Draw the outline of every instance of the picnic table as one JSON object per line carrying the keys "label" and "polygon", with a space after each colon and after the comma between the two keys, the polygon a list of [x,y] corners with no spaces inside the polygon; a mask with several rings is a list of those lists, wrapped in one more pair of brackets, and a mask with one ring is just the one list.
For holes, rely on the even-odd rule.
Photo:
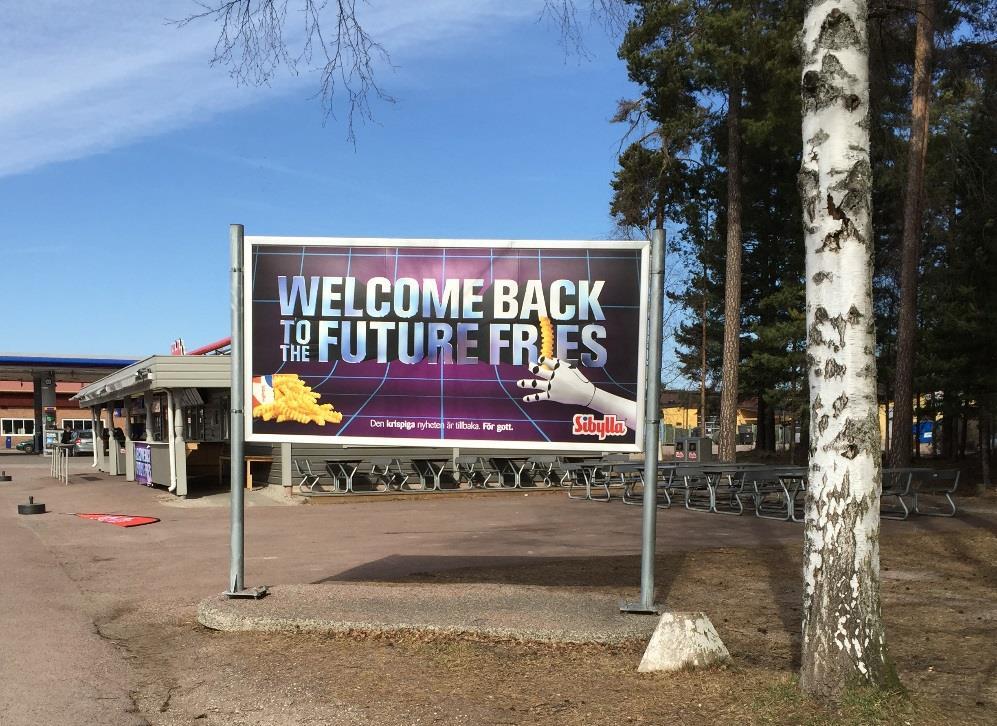
{"label": "picnic table", "polygon": [[506,488],[513,489],[522,487],[523,477],[524,472],[530,464],[530,456],[514,456],[512,457],[491,457],[492,465],[498,474],[497,484],[498,488]]}
{"label": "picnic table", "polygon": [[410,460],[421,485],[422,491],[437,491],[442,490],[442,480],[447,468],[451,463],[451,457],[423,457]]}
{"label": "picnic table", "polygon": [[[756,516],[763,518],[777,519],[787,521],[802,522],[804,514],[800,505],[800,498],[805,494],[808,468],[804,466],[773,466],[748,471],[745,478],[746,482],[750,482],[753,490],[753,503]],[[773,494],[776,498],[776,503],[769,503]]]}
{"label": "picnic table", "polygon": [[534,487],[543,486],[549,488],[555,485],[555,483],[562,484],[567,475],[561,469],[559,457],[553,456],[532,456],[529,458],[530,472],[530,478]]}
{"label": "picnic table", "polygon": [[[950,517],[955,516],[957,509],[953,496],[957,488],[962,471],[958,469],[937,470],[933,469],[913,477],[912,491],[914,504],[914,512],[920,515]],[[945,504],[934,508],[923,508],[924,497],[940,497],[945,500]]]}
{"label": "picnic table", "polygon": [[[697,464],[684,467],[681,472],[684,490],[684,505],[688,510],[739,515],[743,510],[743,505],[739,495],[745,468],[736,464]],[[727,508],[722,510],[717,507],[718,495],[722,487],[729,496]]]}
{"label": "picnic table", "polygon": [[[353,480],[361,464],[361,460],[357,459],[326,459],[325,466],[327,472],[333,479],[335,489],[348,493],[353,492]],[[344,482],[342,488],[340,485],[340,477]]]}
{"label": "picnic table", "polygon": [[[628,465],[634,463],[627,455],[610,455],[597,458],[590,458],[565,462],[562,467],[569,482],[568,497],[572,499],[607,502],[611,500],[611,494],[609,489],[614,473],[618,473],[615,467]],[[605,489],[605,497],[592,495],[593,486]],[[573,495],[573,489],[585,487],[585,494],[581,496]],[[621,475],[621,484],[626,484]]]}
{"label": "picnic table", "polygon": [[368,457],[363,463],[371,465],[368,477],[376,488],[381,487],[380,491],[387,492],[393,489],[400,491],[405,491],[405,487],[410,477],[404,468],[400,459],[396,457]]}
{"label": "picnic table", "polygon": [[465,481],[471,488],[476,487],[487,488],[491,479],[493,472],[488,464],[482,457],[463,455],[455,457],[455,477],[459,488]]}
{"label": "picnic table", "polygon": [[[614,470],[620,472],[625,481],[623,495],[624,504],[639,504],[643,502],[643,492],[647,490],[644,474],[645,467],[643,462],[636,461],[614,465]],[[659,499],[663,494],[665,500],[664,504],[656,503],[658,508],[668,508],[671,504],[670,488],[674,480],[675,472],[680,468],[679,464],[658,462],[657,469],[656,493]],[[642,494],[636,494],[634,490],[638,484],[642,486]]]}
{"label": "picnic table", "polygon": [[[757,516],[785,520],[802,521],[802,513],[797,515],[797,499],[805,489],[807,467],[774,467],[752,463],[731,463],[727,464],[702,464],[680,466],[676,473],[682,477],[685,507],[689,510],[734,515],[741,515],[746,507],[751,507]],[[767,505],[767,497],[773,493],[779,496],[779,506]]]}

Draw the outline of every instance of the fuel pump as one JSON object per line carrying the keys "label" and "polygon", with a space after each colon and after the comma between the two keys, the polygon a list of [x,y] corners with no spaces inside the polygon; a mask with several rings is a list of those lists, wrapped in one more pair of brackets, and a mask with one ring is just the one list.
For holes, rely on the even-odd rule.
{"label": "fuel pump", "polygon": [[53,445],[59,443],[61,432],[57,425],[56,407],[52,406],[46,406],[43,411],[43,449],[45,455],[50,455]]}

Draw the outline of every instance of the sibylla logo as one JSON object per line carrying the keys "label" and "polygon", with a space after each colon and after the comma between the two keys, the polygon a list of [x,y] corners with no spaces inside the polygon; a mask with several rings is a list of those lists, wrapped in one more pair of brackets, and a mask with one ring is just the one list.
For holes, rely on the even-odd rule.
{"label": "sibylla logo", "polygon": [[626,423],[611,415],[598,419],[592,414],[574,414],[573,419],[572,435],[597,435],[600,441],[609,436],[624,436],[628,430]]}

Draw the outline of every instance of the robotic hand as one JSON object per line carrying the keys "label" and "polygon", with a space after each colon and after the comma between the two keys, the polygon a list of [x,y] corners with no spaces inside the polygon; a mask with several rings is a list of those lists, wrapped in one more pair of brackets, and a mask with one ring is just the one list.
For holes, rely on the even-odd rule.
{"label": "robotic hand", "polygon": [[519,379],[516,386],[537,391],[522,398],[525,403],[548,400],[565,404],[583,406],[605,414],[611,414],[624,421],[631,430],[637,429],[637,406],[635,402],[606,392],[597,388],[572,364],[561,361],[557,358],[546,358],[541,356],[537,362],[531,365],[530,370],[539,379]]}

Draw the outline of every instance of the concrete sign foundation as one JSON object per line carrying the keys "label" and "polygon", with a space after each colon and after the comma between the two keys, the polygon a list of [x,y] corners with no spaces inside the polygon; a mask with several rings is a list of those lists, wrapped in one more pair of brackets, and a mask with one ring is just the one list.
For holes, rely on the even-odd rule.
{"label": "concrete sign foundation", "polygon": [[685,613],[666,613],[662,615],[647,647],[638,669],[639,672],[672,671],[690,668],[698,668],[729,660],[730,656],[709,618],[703,612],[687,612]]}

